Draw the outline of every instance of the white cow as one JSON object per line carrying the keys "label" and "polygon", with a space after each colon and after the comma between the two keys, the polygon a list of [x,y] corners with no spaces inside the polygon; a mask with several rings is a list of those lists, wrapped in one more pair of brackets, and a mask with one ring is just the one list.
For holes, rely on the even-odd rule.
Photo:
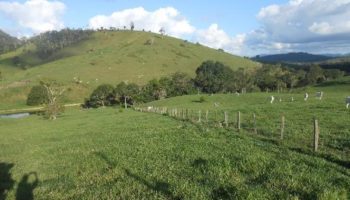
{"label": "white cow", "polygon": [[153,109],[153,106],[148,106],[147,109],[148,113],[149,112]]}
{"label": "white cow", "polygon": [[270,98],[270,103],[272,104],[274,102],[275,98],[276,97],[272,96]]}
{"label": "white cow", "polygon": [[346,108],[348,109],[350,106],[350,97],[349,95],[346,99]]}
{"label": "white cow", "polygon": [[309,96],[308,93],[305,93],[304,97],[304,101],[307,101]]}
{"label": "white cow", "polygon": [[317,97],[320,101],[321,100],[323,96],[323,92],[322,91],[320,92],[316,92],[316,99]]}
{"label": "white cow", "polygon": [[291,101],[294,102],[294,97],[291,97]]}
{"label": "white cow", "polygon": [[215,102],[214,103],[214,107],[219,107],[219,103]]}

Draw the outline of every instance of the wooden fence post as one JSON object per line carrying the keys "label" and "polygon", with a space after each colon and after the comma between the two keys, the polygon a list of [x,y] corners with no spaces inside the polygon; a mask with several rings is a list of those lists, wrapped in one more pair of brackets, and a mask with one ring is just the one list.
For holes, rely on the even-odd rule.
{"label": "wooden fence post", "polygon": [[254,130],[254,134],[257,134],[257,124],[256,119],[256,115],[254,112],[253,117]]}
{"label": "wooden fence post", "polygon": [[316,152],[318,151],[319,137],[319,133],[320,133],[319,129],[318,120],[316,119],[314,119],[314,151]]}
{"label": "wooden fence post", "polygon": [[240,111],[238,111],[237,118],[237,128],[239,132],[241,128],[241,116]]}
{"label": "wooden fence post", "polygon": [[228,126],[228,115],[226,111],[224,113],[224,122],[226,129]]}
{"label": "wooden fence post", "polygon": [[281,120],[281,127],[280,134],[280,138],[282,141],[284,136],[285,122],[285,117],[286,116],[282,115]]}
{"label": "wooden fence post", "polygon": [[201,110],[199,110],[198,113],[198,123],[201,123]]}
{"label": "wooden fence post", "polygon": [[206,119],[207,124],[208,122],[208,118],[209,112],[210,111],[206,110],[206,117],[205,115]]}

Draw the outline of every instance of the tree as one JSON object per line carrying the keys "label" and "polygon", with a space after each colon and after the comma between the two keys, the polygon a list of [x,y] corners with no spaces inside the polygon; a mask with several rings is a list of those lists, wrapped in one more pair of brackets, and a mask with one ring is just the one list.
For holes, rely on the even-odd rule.
{"label": "tree", "polygon": [[194,93],[195,89],[193,82],[190,76],[184,73],[180,72],[176,72],[170,76],[168,85],[167,92],[168,96],[176,96],[187,95],[193,93]]}
{"label": "tree", "polygon": [[[328,70],[324,70],[324,74],[326,79],[329,80],[333,80],[343,77],[345,75],[344,71],[342,71],[338,69],[326,69]],[[0,78],[1,81],[1,76]],[[1,72],[0,74],[1,75]]]}
{"label": "tree", "polygon": [[112,85],[108,84],[104,84],[100,85],[94,90],[90,96],[90,98],[85,101],[85,105],[86,107],[90,107],[97,108],[102,106],[103,107],[112,105],[116,103],[115,100],[114,89]]}
{"label": "tree", "polygon": [[324,72],[322,68],[317,65],[313,65],[311,66],[310,66],[309,70],[306,75],[306,79],[308,84],[312,85],[314,84],[323,82],[325,79]]}
{"label": "tree", "polygon": [[134,22],[131,22],[130,25],[130,30],[133,31],[135,27]]}
{"label": "tree", "polygon": [[40,83],[46,90],[48,97],[45,109],[45,114],[47,118],[51,120],[55,120],[59,114],[63,112],[64,110],[64,106],[61,101],[62,99],[63,93],[64,93],[66,89],[56,82],[54,81],[41,81]]}
{"label": "tree", "polygon": [[164,27],[161,27],[161,29],[159,31],[161,35],[164,35],[165,34],[165,30]]}
{"label": "tree", "polygon": [[124,107],[127,108],[129,104],[130,105],[134,105],[135,102],[139,101],[139,95],[140,93],[139,86],[133,83],[129,84],[124,83],[126,82],[120,82],[116,87],[114,91],[114,93],[119,100],[120,103],[124,103]]}
{"label": "tree", "polygon": [[167,96],[167,92],[165,87],[164,86],[160,84],[159,80],[155,79],[151,80],[142,88],[142,90],[141,97],[142,101],[147,102],[163,99]]}
{"label": "tree", "polygon": [[47,89],[42,85],[32,86],[30,93],[28,94],[26,104],[30,106],[33,106],[47,104],[48,102],[48,96]]}
{"label": "tree", "polygon": [[233,71],[227,66],[219,62],[209,61],[204,61],[196,70],[195,85],[199,88],[204,92],[209,93],[216,93],[224,91],[224,87],[227,83],[233,76]]}

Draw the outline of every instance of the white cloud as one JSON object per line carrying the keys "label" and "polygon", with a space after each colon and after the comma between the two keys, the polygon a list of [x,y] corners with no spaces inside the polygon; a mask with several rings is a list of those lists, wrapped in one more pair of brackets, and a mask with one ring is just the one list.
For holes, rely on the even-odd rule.
{"label": "white cloud", "polygon": [[239,54],[240,54],[245,40],[245,36],[244,34],[235,36],[236,37],[230,37],[224,30],[220,29],[218,25],[216,24],[211,24],[208,29],[203,30],[199,30],[197,31],[195,36],[195,40],[203,44],[213,48],[221,48],[226,50],[232,53]]}
{"label": "white cloud", "polygon": [[0,2],[0,13],[2,13],[17,24],[24,29],[28,29],[34,33],[38,33],[50,30],[56,30],[60,29],[64,27],[64,23],[60,20],[65,10],[65,5],[61,2],[57,1],[37,0],[29,0],[23,3],[13,2]]}
{"label": "white cloud", "polygon": [[142,29],[149,30],[153,32],[159,32],[160,28],[164,28],[167,34],[178,37],[188,34],[192,34],[196,29],[183,17],[180,14],[176,9],[171,7],[161,8],[154,11],[148,11],[141,7],[137,7],[139,8],[128,9],[112,13],[110,16],[103,15],[99,15],[94,17],[90,19],[89,23],[89,27],[95,29],[102,27],[106,28],[113,27],[122,28],[125,26],[129,27],[129,26],[132,21],[135,25],[135,29],[142,30]]}
{"label": "white cloud", "polygon": [[[350,51],[350,0],[290,0],[287,4],[279,5],[272,5],[262,8],[257,15],[257,19],[261,24],[261,28],[246,35],[246,45],[252,50],[257,52],[262,51],[276,52],[287,51],[309,51],[322,53],[323,50],[327,49],[331,49],[339,51]],[[347,41],[348,45],[344,48],[344,41]],[[317,48],[321,46],[325,49]]]}

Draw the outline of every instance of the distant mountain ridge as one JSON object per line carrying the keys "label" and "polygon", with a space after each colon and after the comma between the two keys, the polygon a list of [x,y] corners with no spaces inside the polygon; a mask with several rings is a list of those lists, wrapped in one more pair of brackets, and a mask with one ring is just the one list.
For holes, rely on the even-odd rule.
{"label": "distant mountain ridge", "polygon": [[0,31],[0,54],[6,52],[13,50],[18,47],[21,43],[22,42],[18,39],[14,37],[13,37],[1,30]]}
{"label": "distant mountain ridge", "polygon": [[335,58],[331,56],[321,55],[319,55],[311,54],[303,52],[293,52],[291,53],[282,54],[266,55],[259,55],[252,58],[254,60],[262,62],[281,63],[296,63],[315,62],[319,62],[329,60]]}

